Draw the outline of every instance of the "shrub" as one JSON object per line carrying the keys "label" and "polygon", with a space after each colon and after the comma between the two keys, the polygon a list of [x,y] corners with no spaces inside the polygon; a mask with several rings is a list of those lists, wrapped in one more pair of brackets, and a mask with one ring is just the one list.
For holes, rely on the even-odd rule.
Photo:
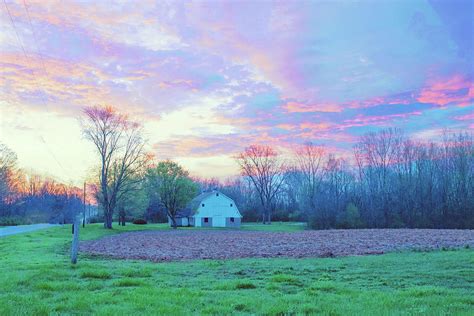
{"label": "shrub", "polygon": [[0,217],[0,226],[10,226],[25,225],[32,224],[32,222],[27,218],[16,216],[9,216],[7,217]]}
{"label": "shrub", "polygon": [[95,215],[96,216],[91,216],[89,219],[89,223],[103,223],[104,221],[104,220],[103,216]]}
{"label": "shrub", "polygon": [[357,207],[354,203],[348,203],[346,207],[345,211],[340,218],[337,223],[337,228],[345,228],[343,229],[352,228],[359,228],[363,227],[363,225],[358,208]]}
{"label": "shrub", "polygon": [[133,224],[140,225],[148,224],[146,223],[148,222],[144,219],[135,219],[134,221],[133,219]]}

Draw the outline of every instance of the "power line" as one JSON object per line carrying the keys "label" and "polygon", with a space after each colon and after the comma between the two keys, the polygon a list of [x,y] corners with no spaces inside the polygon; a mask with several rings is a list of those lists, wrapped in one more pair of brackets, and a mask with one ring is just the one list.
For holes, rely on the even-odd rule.
{"label": "power line", "polygon": [[29,12],[28,7],[26,4],[26,0],[23,0],[23,4],[27,15],[30,27],[32,31],[36,49],[37,54],[40,58],[40,59],[45,75],[48,75],[48,72],[46,70],[45,63],[44,65],[44,60],[39,48],[37,37],[35,30],[31,21],[31,18]]}
{"label": "power line", "polygon": [[6,1],[7,0],[3,0],[6,10],[10,18],[11,23],[13,27],[18,41],[20,45],[25,56],[26,58],[27,56],[27,55],[23,44],[17,31],[14,21],[7,4]]}
{"label": "power line", "polygon": [[[18,42],[27,61],[29,58],[25,48],[19,34],[17,29],[13,18],[6,2],[6,0],[3,0],[6,10],[8,14],[15,33]],[[71,175],[64,167],[59,161],[52,151],[45,139],[41,134],[40,137],[46,148],[48,152],[53,158],[63,171],[70,177]],[[33,67],[31,67],[31,72],[38,88],[42,93],[39,94],[42,102],[45,108],[48,108],[47,102],[45,100],[45,94],[44,90],[40,88],[39,82],[35,74]],[[32,25],[30,17],[29,12],[26,5],[25,0],[23,0],[24,7],[27,14],[31,29],[34,36],[35,43],[38,53],[39,51],[38,45],[37,43],[36,34]],[[40,56],[41,63],[46,76],[48,75],[42,56],[39,52],[37,56]]]}

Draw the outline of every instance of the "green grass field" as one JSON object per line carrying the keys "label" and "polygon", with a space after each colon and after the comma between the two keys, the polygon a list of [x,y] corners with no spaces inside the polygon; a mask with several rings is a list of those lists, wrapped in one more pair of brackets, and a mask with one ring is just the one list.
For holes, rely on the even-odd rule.
{"label": "green grass field", "polygon": [[[224,261],[201,261],[166,263],[114,260],[87,257],[80,255],[78,265],[72,266],[69,262],[69,249],[72,229],[67,226],[7,237],[0,239],[0,315],[92,314],[121,315],[150,314],[310,314],[320,313],[336,315],[357,314],[427,314],[431,315],[448,314],[474,314],[474,251],[468,249],[431,252],[415,252],[397,253],[375,256],[317,259],[244,259]],[[125,231],[149,229],[169,229],[164,225],[155,225],[116,227],[113,231],[105,231],[99,224],[86,226],[81,232],[81,240],[92,239]],[[275,223],[269,226],[251,224],[245,225],[244,229],[292,231],[305,228],[301,225]]]}

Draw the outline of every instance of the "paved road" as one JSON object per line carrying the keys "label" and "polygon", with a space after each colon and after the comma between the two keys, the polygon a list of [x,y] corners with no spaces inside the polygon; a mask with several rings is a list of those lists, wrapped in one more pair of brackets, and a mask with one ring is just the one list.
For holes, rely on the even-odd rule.
{"label": "paved road", "polygon": [[37,230],[58,226],[60,225],[54,224],[35,224],[31,225],[25,225],[13,226],[1,227],[0,230],[0,237],[8,236],[9,235],[17,234],[34,231]]}

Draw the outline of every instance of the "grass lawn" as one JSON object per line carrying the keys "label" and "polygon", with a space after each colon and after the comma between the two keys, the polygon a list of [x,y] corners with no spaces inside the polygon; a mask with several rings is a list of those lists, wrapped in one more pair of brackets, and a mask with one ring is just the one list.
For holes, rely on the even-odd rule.
{"label": "grass lawn", "polygon": [[[431,252],[415,252],[397,253],[375,256],[317,259],[244,259],[224,261],[195,261],[168,263],[155,263],[139,261],[108,260],[80,255],[77,266],[70,265],[68,256],[72,229],[69,225],[23,234],[0,238],[0,315],[37,314],[89,314],[93,313],[110,315],[137,314],[271,314],[311,314],[315,313],[334,314],[474,314],[474,251],[468,249]],[[163,225],[130,225],[106,231],[99,225],[90,225],[81,230],[81,239],[92,239],[125,231],[149,229],[170,229]],[[243,228],[288,231],[305,228],[301,225],[283,224],[263,225],[249,224]]]}

